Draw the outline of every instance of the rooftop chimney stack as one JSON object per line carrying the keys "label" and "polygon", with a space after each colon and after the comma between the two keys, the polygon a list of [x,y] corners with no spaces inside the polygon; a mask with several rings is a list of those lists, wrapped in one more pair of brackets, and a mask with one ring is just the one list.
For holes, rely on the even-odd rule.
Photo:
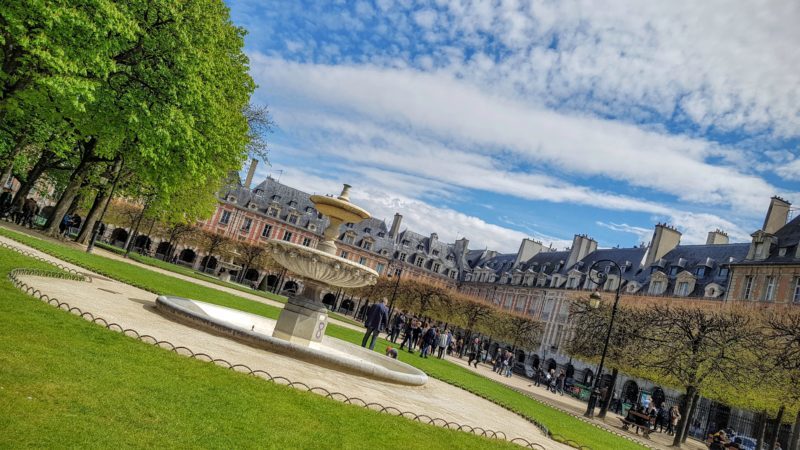
{"label": "rooftop chimney stack", "polygon": [[514,267],[516,267],[523,263],[542,251],[544,247],[541,242],[526,238],[524,238],[521,243],[514,263]]}
{"label": "rooftop chimney stack", "polygon": [[254,157],[251,161],[245,181],[243,185],[244,188],[249,189],[251,188],[252,181],[257,167],[258,162]]}
{"label": "rooftop chimney stack", "polygon": [[729,244],[729,239],[728,234],[723,231],[717,228],[716,230],[709,232],[707,238],[706,245],[714,245]]}
{"label": "rooftop chimney stack", "polygon": [[395,213],[390,230],[390,232],[389,236],[394,239],[396,240],[398,235],[402,220],[403,216],[399,213]]}
{"label": "rooftop chimney stack", "polygon": [[777,196],[773,196],[765,218],[764,224],[762,228],[765,233],[774,234],[787,223],[789,211],[791,203]]}
{"label": "rooftop chimney stack", "polygon": [[574,235],[573,241],[565,267],[569,268],[597,249],[597,242],[593,239],[584,234],[579,235]]}
{"label": "rooftop chimney stack", "polygon": [[667,253],[675,248],[680,243],[680,239],[682,235],[678,230],[666,224],[659,223],[655,227],[654,233],[646,257],[644,266],[648,267],[654,262],[659,260]]}

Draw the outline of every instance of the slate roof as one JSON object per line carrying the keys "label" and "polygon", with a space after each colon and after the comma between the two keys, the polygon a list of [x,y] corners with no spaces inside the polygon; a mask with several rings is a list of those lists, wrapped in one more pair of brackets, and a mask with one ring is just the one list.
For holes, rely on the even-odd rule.
{"label": "slate roof", "polygon": [[[770,253],[768,257],[762,260],[748,260],[742,261],[738,264],[748,265],[793,264],[800,264],[800,258],[797,257],[798,245],[800,245],[800,214],[773,234],[777,239],[777,245],[770,247]],[[780,255],[781,249],[783,249],[784,255]]]}

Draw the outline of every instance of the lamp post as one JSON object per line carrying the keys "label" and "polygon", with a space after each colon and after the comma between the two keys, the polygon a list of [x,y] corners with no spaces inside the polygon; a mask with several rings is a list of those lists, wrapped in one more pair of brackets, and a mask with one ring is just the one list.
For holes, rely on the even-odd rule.
{"label": "lamp post", "polygon": [[[593,263],[588,272],[589,279],[599,287],[605,284],[609,275],[605,272],[598,272],[593,275],[593,269],[597,266],[603,263],[607,263],[617,269],[619,276],[615,293],[615,298],[612,309],[610,321],[604,344],[598,371],[594,381],[587,408],[584,416],[590,418],[594,416],[594,411],[600,392],[600,384],[606,356],[620,297],[620,290],[622,286],[622,271],[619,265],[615,262],[611,260],[598,260]],[[590,296],[590,305],[595,308],[598,307],[601,299],[600,295],[595,291]]]}
{"label": "lamp post", "polygon": [[391,297],[389,302],[389,306],[388,317],[391,317],[393,312],[394,307],[394,303],[399,285],[403,270],[402,266],[401,264],[400,268],[395,270],[395,274],[396,278]]}

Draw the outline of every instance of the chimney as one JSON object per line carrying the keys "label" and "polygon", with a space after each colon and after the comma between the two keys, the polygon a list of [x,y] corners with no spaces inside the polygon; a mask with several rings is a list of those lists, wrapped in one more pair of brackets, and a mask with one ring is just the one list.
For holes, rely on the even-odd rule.
{"label": "chimney", "polygon": [[402,220],[402,215],[398,213],[395,213],[393,221],[390,230],[390,234],[388,235],[392,238],[396,240],[399,232],[400,227]]}
{"label": "chimney", "polygon": [[574,235],[573,242],[565,267],[570,268],[589,254],[593,252],[597,249],[597,242],[593,239],[584,234],[582,235]]}
{"label": "chimney", "polygon": [[681,233],[676,229],[666,224],[659,223],[655,227],[654,233],[645,260],[644,266],[648,267],[654,262],[659,260],[667,253],[672,250],[680,243]]}
{"label": "chimney", "polygon": [[243,185],[244,188],[249,189],[251,188],[252,181],[256,170],[258,161],[254,158],[251,161],[251,162],[250,166],[248,170],[247,176]]}
{"label": "chimney", "polygon": [[541,242],[535,241],[531,239],[524,238],[521,243],[514,263],[514,267],[516,267],[528,260],[543,250],[543,246]]}
{"label": "chimney", "polygon": [[727,233],[717,228],[716,230],[709,232],[707,238],[706,245],[712,245],[729,244],[729,239]]}
{"label": "chimney", "polygon": [[787,223],[788,216],[791,203],[777,196],[773,196],[770,203],[764,223],[762,228],[765,233],[774,234]]}

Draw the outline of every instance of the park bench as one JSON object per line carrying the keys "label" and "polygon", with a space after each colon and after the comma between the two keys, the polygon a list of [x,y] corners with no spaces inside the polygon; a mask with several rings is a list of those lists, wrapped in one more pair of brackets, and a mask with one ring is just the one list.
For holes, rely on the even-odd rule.
{"label": "park bench", "polygon": [[648,439],[651,432],[650,426],[651,422],[651,418],[648,416],[631,410],[626,418],[620,418],[623,430],[628,430],[631,426],[635,427],[636,434],[638,435],[640,428],[642,431],[642,435]]}

